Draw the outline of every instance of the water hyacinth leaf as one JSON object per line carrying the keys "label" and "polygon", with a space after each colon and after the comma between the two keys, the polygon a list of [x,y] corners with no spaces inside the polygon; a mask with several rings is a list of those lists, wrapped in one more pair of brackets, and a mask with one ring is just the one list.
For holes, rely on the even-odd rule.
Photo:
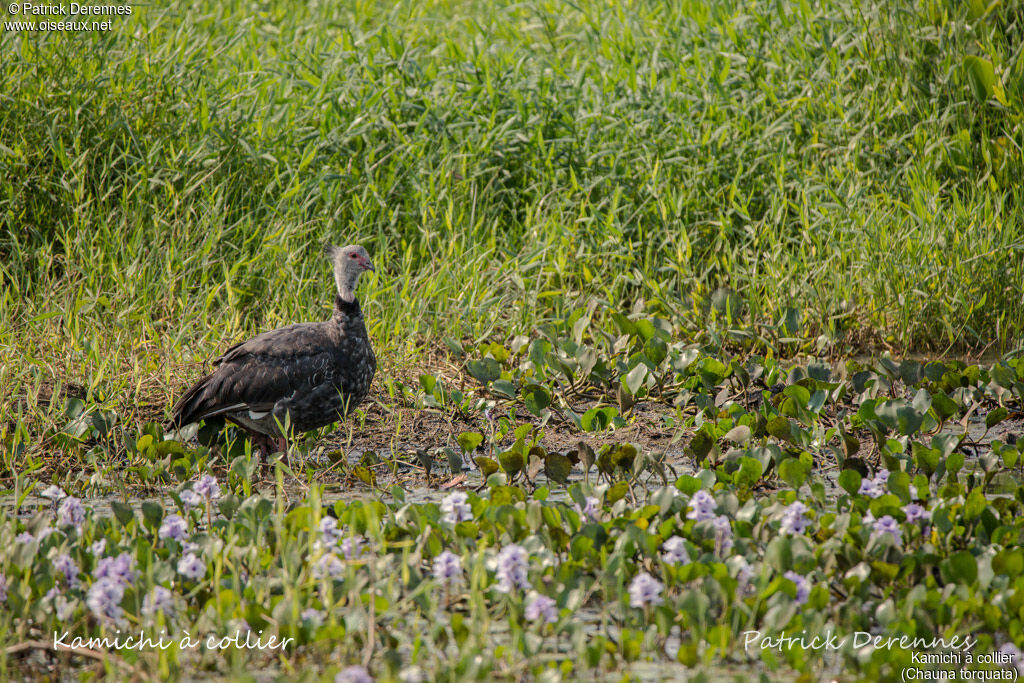
{"label": "water hyacinth leaf", "polygon": [[860,473],[853,469],[845,469],[840,472],[838,480],[839,485],[849,494],[854,495],[858,493],[863,479]]}
{"label": "water hyacinth leaf", "polygon": [[933,437],[931,441],[931,447],[938,450],[943,457],[948,456],[959,444],[963,437],[959,435],[947,433],[945,434],[939,434]]}
{"label": "water hyacinth leaf", "polygon": [[763,472],[762,467],[760,462],[754,458],[748,457],[742,457],[740,460],[740,466],[738,471],[734,477],[734,481],[737,485],[749,488],[754,486],[760,479]]}
{"label": "water hyacinth leaf", "polygon": [[1024,551],[1020,548],[1009,548],[998,551],[992,559],[991,566],[994,573],[1014,578],[1018,577],[1024,570]]}
{"label": "water hyacinth leaf", "polygon": [[799,489],[805,481],[810,470],[809,466],[798,458],[791,458],[786,459],[779,463],[778,468],[779,476],[790,486],[795,490]]}
{"label": "water hyacinth leaf", "polygon": [[141,507],[143,518],[147,526],[153,529],[158,528],[163,518],[164,512],[162,505],[155,501],[148,500],[142,502]]}
{"label": "water hyacinth leaf", "polygon": [[527,409],[534,415],[540,417],[542,413],[550,404],[550,395],[546,389],[538,385],[531,385],[524,395],[524,403]]}
{"label": "water hyacinth leaf", "polygon": [[515,450],[509,450],[499,454],[498,461],[503,471],[512,477],[523,469],[525,465],[525,460],[523,454]]}
{"label": "water hyacinth leaf", "polygon": [[786,416],[779,415],[768,422],[766,426],[766,431],[772,436],[778,439],[791,442],[793,434],[793,426],[790,420]]}
{"label": "water hyacinth leaf", "polygon": [[605,431],[612,422],[613,418],[617,416],[618,412],[616,408],[609,406],[601,408],[592,408],[584,413],[581,423],[585,431]]}
{"label": "water hyacinth leaf", "polygon": [[991,428],[997,424],[1007,419],[1009,412],[1006,407],[1001,406],[991,411],[986,415],[985,422],[986,428]]}
{"label": "water hyacinth leaf", "polygon": [[133,509],[128,505],[119,501],[111,501],[110,505],[115,517],[123,527],[127,527],[129,523],[135,520],[135,515]]}
{"label": "water hyacinth leaf", "polygon": [[998,385],[1006,389],[1012,389],[1016,383],[1017,379],[1016,372],[1005,364],[1005,362],[1001,362],[996,364],[991,368],[990,373],[991,378]]}
{"label": "water hyacinth leaf", "polygon": [[978,577],[978,564],[976,559],[969,551],[963,550],[940,562],[940,575],[945,583],[958,583],[969,586],[974,584]]}
{"label": "water hyacinth leaf", "polygon": [[903,503],[907,503],[911,502],[911,496],[909,488],[910,484],[910,475],[903,471],[891,472],[887,481],[887,485],[889,490],[900,498]]}
{"label": "water hyacinth leaf", "polygon": [[656,366],[660,366],[668,354],[668,347],[665,341],[660,336],[653,336],[644,344],[644,355]]}
{"label": "water hyacinth leaf", "polygon": [[511,381],[503,379],[496,379],[491,385],[491,390],[507,398],[515,398],[516,394],[515,386]]}
{"label": "water hyacinth leaf", "polygon": [[492,358],[482,358],[484,359],[470,360],[467,364],[467,369],[470,375],[477,379],[481,384],[485,385],[500,378],[501,374],[501,369],[499,363]]}
{"label": "water hyacinth leaf", "polygon": [[367,467],[358,464],[357,466],[353,467],[351,471],[354,476],[365,484],[372,487],[375,485],[376,480],[376,476],[375,472]]}
{"label": "water hyacinth leaf", "polygon": [[948,473],[954,476],[961,470],[964,464],[965,458],[964,454],[958,451],[950,454],[946,459],[945,466]]}
{"label": "water hyacinth leaf", "polygon": [[940,421],[944,421],[952,416],[957,414],[958,410],[958,406],[943,392],[937,392],[931,396],[931,408]]}
{"label": "water hyacinth leaf", "polygon": [[627,481],[620,481],[609,487],[605,494],[605,501],[608,505],[612,505],[616,502],[624,498],[629,489]]}
{"label": "water hyacinth leaf", "polygon": [[499,464],[492,458],[485,456],[477,456],[474,460],[485,479],[499,470]]}
{"label": "water hyacinth leaf", "polygon": [[911,445],[912,456],[916,465],[926,476],[931,477],[937,469],[941,458],[941,454],[939,450],[933,448],[929,448],[918,442],[914,441]]}
{"label": "water hyacinth leaf", "polygon": [[624,378],[624,384],[632,396],[635,396],[640,388],[642,387],[649,371],[646,365],[641,362],[628,372]]}
{"label": "water hyacinth leaf", "polygon": [[984,494],[980,488],[975,488],[968,493],[964,508],[964,518],[968,521],[972,521],[980,516],[987,506],[988,502]]}
{"label": "water hyacinth leaf", "polygon": [[477,432],[461,432],[457,438],[457,441],[459,445],[465,453],[470,453],[477,449],[483,441],[483,435]]}
{"label": "water hyacinth leaf", "polygon": [[727,441],[741,445],[747,443],[752,437],[752,433],[750,427],[746,425],[738,425],[727,432],[723,438]]}
{"label": "water hyacinth leaf", "polygon": [[698,461],[703,460],[714,446],[714,440],[707,430],[703,427],[696,432],[685,450]]}
{"label": "water hyacinth leaf", "polygon": [[700,479],[689,475],[683,475],[678,477],[675,483],[676,488],[684,494],[687,495],[692,495],[702,488],[702,483]]}

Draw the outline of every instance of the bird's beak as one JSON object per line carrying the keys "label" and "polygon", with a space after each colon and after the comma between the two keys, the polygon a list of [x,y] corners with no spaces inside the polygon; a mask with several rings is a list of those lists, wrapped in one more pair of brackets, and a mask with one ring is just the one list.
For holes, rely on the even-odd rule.
{"label": "bird's beak", "polygon": [[369,259],[365,259],[363,265],[365,269],[370,271],[375,272],[375,269],[372,263]]}

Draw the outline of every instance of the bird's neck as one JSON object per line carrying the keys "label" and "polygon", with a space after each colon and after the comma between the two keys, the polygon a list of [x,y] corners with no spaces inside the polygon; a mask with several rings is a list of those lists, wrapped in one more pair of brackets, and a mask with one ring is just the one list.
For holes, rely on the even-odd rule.
{"label": "bird's neck", "polygon": [[336,321],[341,323],[361,317],[361,311],[358,299],[352,294],[350,300],[346,300],[342,294],[335,296],[334,313],[333,317]]}

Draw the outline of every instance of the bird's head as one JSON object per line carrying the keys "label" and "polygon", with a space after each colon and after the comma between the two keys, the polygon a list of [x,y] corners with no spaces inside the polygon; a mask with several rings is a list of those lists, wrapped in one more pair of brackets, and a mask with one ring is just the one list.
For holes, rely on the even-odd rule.
{"label": "bird's head", "polygon": [[354,300],[354,290],[360,274],[366,271],[375,271],[366,249],[360,245],[350,245],[343,247],[337,247],[326,243],[324,253],[332,262],[339,296],[345,301],[350,302]]}

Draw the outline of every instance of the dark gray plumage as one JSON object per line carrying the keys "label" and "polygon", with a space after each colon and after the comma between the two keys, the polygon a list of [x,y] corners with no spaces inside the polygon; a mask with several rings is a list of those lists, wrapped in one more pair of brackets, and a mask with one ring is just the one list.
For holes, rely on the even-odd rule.
{"label": "dark gray plumage", "polygon": [[197,382],[173,407],[171,425],[177,428],[216,416],[221,416],[243,427],[254,436],[255,445],[268,453],[276,446],[275,440],[286,437],[278,425],[286,425],[291,432],[300,433],[316,429],[342,418],[361,402],[368,392],[376,369],[376,359],[367,335],[363,317],[354,291],[359,275],[373,267],[364,248],[356,244],[341,248],[327,246],[324,251],[333,262],[337,291],[333,316],[328,321],[295,324],[264,333],[231,347],[212,362],[218,369]]}

